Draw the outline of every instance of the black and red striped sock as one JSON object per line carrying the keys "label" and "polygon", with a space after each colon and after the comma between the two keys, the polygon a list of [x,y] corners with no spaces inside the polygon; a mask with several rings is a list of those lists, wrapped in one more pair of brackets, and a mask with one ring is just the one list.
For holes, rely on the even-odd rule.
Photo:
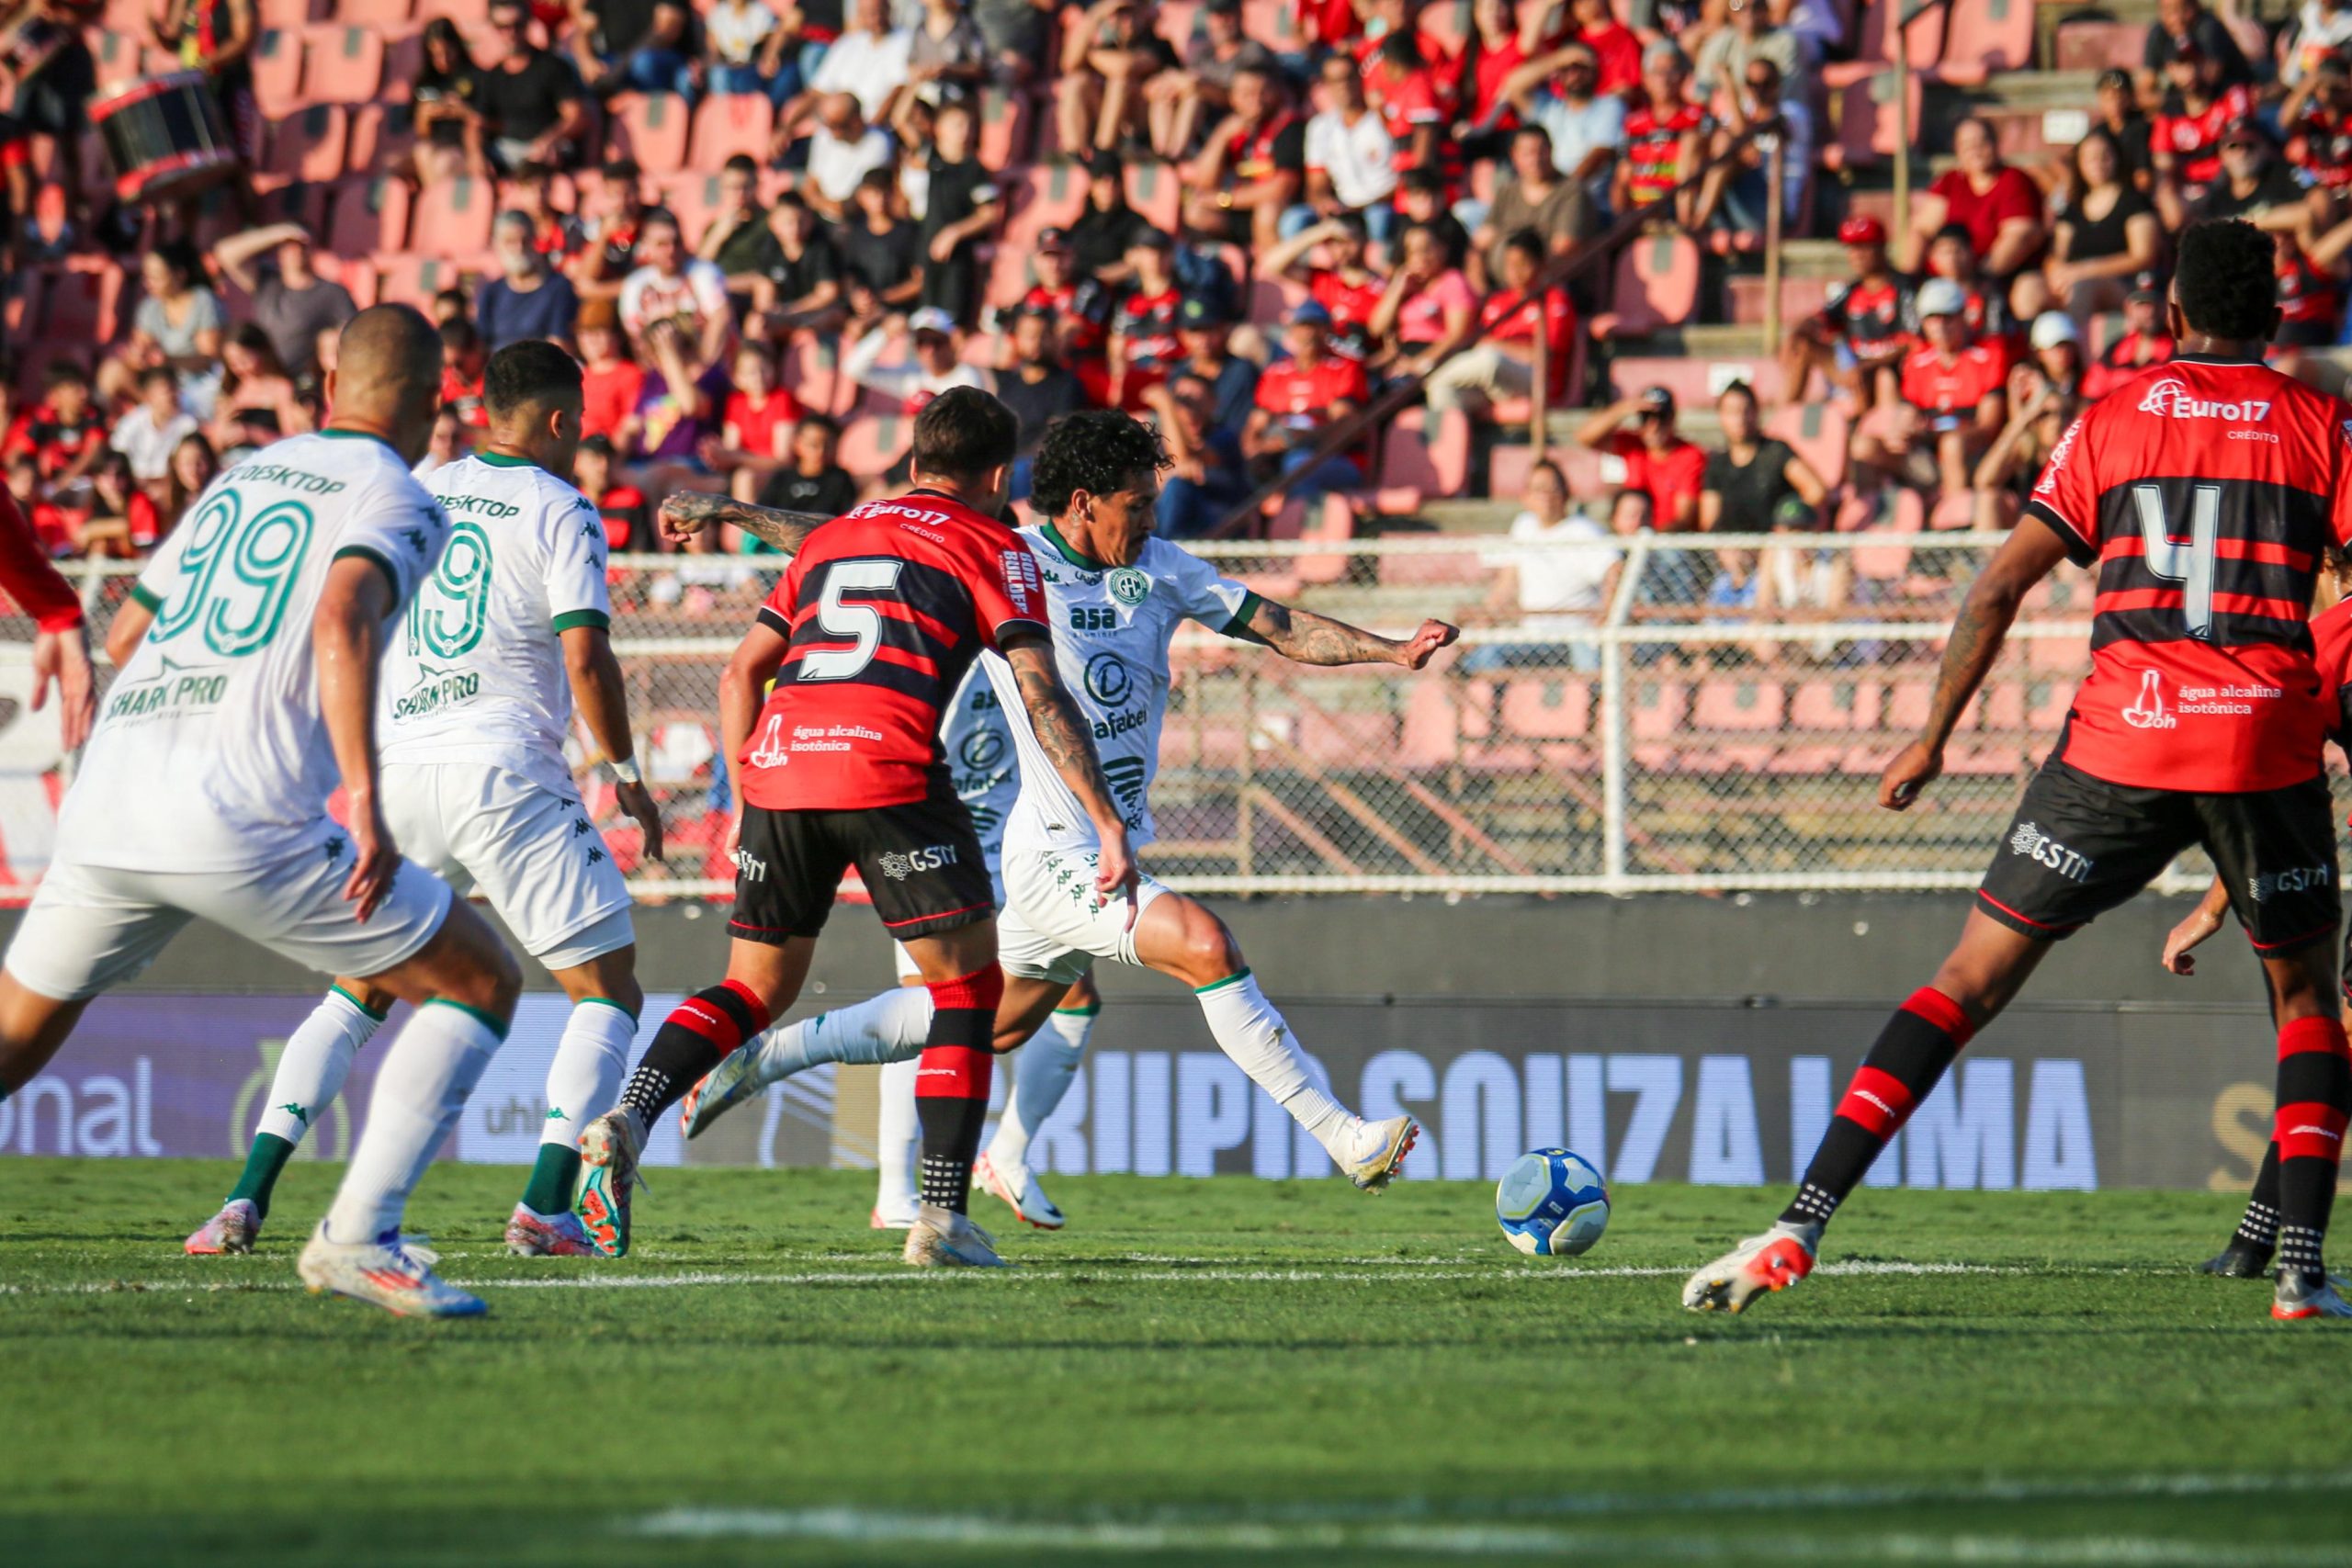
{"label": "black and red striped sock", "polygon": [[2279,1028],[2277,1102],[2273,1133],[2278,1152],[2278,1266],[2306,1276],[2324,1276],[2324,1238],[2335,1198],[2342,1145],[2352,1107],[2352,1056],[2342,1024],[2334,1015],[2292,1019]]}
{"label": "black and red striped sock", "polygon": [[1798,1191],[1781,1217],[1784,1223],[1826,1224],[1918,1103],[1929,1094],[1973,1033],[1973,1027],[1958,1003],[1932,987],[1921,987],[1892,1016],[1853,1078],[1804,1176]]}
{"label": "black and red striped sock", "polygon": [[919,1061],[914,1095],[922,1138],[920,1194],[922,1202],[960,1213],[967,1212],[971,1173],[987,1112],[993,1071],[993,1043],[997,1006],[1002,996],[1002,971],[991,964],[982,971],[928,986],[934,1007],[925,1045]]}
{"label": "black and red striped sock", "polygon": [[765,1031],[770,1021],[767,1005],[755,990],[731,978],[686,998],[663,1021],[621,1094],[619,1105],[637,1111],[649,1129],[662,1112],[683,1098],[693,1085],[741,1044]]}

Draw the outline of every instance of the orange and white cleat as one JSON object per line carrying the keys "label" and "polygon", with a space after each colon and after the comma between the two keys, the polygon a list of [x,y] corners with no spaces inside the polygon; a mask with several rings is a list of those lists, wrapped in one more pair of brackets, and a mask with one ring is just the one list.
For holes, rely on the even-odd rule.
{"label": "orange and white cleat", "polygon": [[2336,1281],[2332,1276],[2302,1273],[2281,1269],[2278,1277],[2271,1311],[2274,1320],[2293,1321],[2319,1318],[2352,1318],[2352,1304],[2336,1292]]}
{"label": "orange and white cleat", "polygon": [[372,1303],[401,1316],[453,1317],[483,1315],[488,1309],[482,1299],[441,1280],[433,1269],[438,1254],[421,1245],[421,1238],[388,1234],[363,1245],[331,1242],[322,1221],[300,1257],[297,1272],[311,1293],[333,1293]]}
{"label": "orange and white cleat", "polygon": [[1389,1185],[1418,1140],[1420,1127],[1410,1116],[1399,1116],[1360,1124],[1347,1157],[1340,1162],[1342,1170],[1359,1189],[1378,1194]]}
{"label": "orange and white cleat", "polygon": [[184,1249],[188,1256],[213,1256],[253,1253],[262,1222],[257,1206],[248,1199],[232,1199],[224,1203],[223,1208],[184,1242]]}
{"label": "orange and white cleat", "polygon": [[555,1215],[541,1215],[518,1201],[506,1226],[503,1238],[508,1253],[520,1257],[602,1257],[577,1215],[568,1211]]}
{"label": "orange and white cleat", "polygon": [[1740,1313],[1758,1295],[1784,1290],[1806,1277],[1814,1268],[1822,1231],[1820,1225],[1792,1225],[1782,1221],[1762,1235],[1745,1239],[1730,1252],[1693,1274],[1683,1288],[1682,1303],[1688,1310]]}
{"label": "orange and white cleat", "polygon": [[984,1152],[974,1166],[974,1180],[989,1192],[1006,1203],[1019,1220],[1033,1227],[1047,1231],[1062,1229],[1068,1219],[1045,1192],[1035,1175],[1024,1168],[1001,1168]]}

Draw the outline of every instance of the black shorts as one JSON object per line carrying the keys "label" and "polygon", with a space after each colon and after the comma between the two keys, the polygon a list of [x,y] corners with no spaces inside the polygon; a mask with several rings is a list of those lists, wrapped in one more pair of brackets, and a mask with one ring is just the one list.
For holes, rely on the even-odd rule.
{"label": "black shorts", "polygon": [[2110,784],[2051,758],[2031,780],[1976,897],[1983,913],[2030,938],[2060,940],[2143,890],[2181,852],[2202,845],[2229,891],[2232,908],[2259,953],[2283,953],[2330,936],[2339,921],[2333,807],[2325,777],[2275,790],[2232,794],[2196,794]]}
{"label": "black shorts", "polygon": [[827,923],[844,869],[855,864],[879,917],[893,937],[902,942],[991,918],[995,911],[993,884],[967,810],[942,780],[925,800],[857,810],[779,810],[746,806],[737,856],[736,902],[729,931],[736,938],[778,946],[792,937],[815,938]]}

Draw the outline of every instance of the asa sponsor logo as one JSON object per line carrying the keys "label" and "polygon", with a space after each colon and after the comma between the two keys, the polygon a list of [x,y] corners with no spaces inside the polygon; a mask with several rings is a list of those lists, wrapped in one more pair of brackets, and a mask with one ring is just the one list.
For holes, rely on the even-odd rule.
{"label": "asa sponsor logo", "polygon": [[2261,422],[2267,419],[2273,403],[2262,400],[2222,400],[2201,399],[2193,395],[2186,382],[2179,378],[2167,376],[2158,378],[2144,393],[2139,412],[2176,419],[2216,419]]}
{"label": "asa sponsor logo", "polygon": [[2178,728],[2178,717],[2165,706],[2160,674],[2155,670],[2143,671],[2141,690],[2133,702],[2120,710],[2120,715],[2132,728],[2142,729],[2171,729]]}
{"label": "asa sponsor logo", "polygon": [[2328,888],[2333,883],[2333,869],[2325,864],[2315,865],[2277,872],[2257,873],[2249,878],[2249,893],[2255,903],[2265,903],[2277,895]]}
{"label": "asa sponsor logo", "polygon": [[883,874],[893,881],[904,881],[911,875],[939,869],[958,863],[957,846],[951,844],[937,844],[905,852],[886,852],[878,858]]}
{"label": "asa sponsor logo", "polygon": [[2028,858],[2078,884],[2086,880],[2095,863],[2059,842],[2033,822],[2028,821],[2018,825],[2008,840],[2011,852]]}

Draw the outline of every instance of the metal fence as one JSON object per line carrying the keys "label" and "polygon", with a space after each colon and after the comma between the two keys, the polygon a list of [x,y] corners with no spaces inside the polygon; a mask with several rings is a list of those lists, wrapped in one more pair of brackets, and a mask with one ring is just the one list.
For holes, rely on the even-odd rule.
{"label": "metal fence", "polygon": [[[1406,534],[1363,539],[1215,544],[1200,552],[1261,592],[1398,635],[1429,615],[1462,623],[1462,643],[1418,675],[1385,667],[1314,670],[1194,627],[1180,637],[1154,803],[1162,836],[1146,860],[1173,886],[1205,892],[1445,894],[1962,887],[1974,885],[2024,779],[2055,737],[2087,661],[2090,579],[2069,566],[2036,592],[1947,753],[1945,777],[1907,814],[1875,807],[1878,772],[1924,722],[1945,631],[1971,577],[2005,536],[1911,532],[1514,541],[1499,536]],[[732,886],[721,849],[729,805],[714,717],[717,675],[780,563],[777,557],[616,557],[614,626],[648,775],[665,808],[666,863],[643,858],[587,756],[582,784],[641,897],[714,897]],[[1589,615],[1521,615],[1513,581],[1574,561],[1600,603]],[[135,562],[78,565],[98,626],[125,593]],[[2199,883],[2204,868],[2184,861],[2170,880]]]}

